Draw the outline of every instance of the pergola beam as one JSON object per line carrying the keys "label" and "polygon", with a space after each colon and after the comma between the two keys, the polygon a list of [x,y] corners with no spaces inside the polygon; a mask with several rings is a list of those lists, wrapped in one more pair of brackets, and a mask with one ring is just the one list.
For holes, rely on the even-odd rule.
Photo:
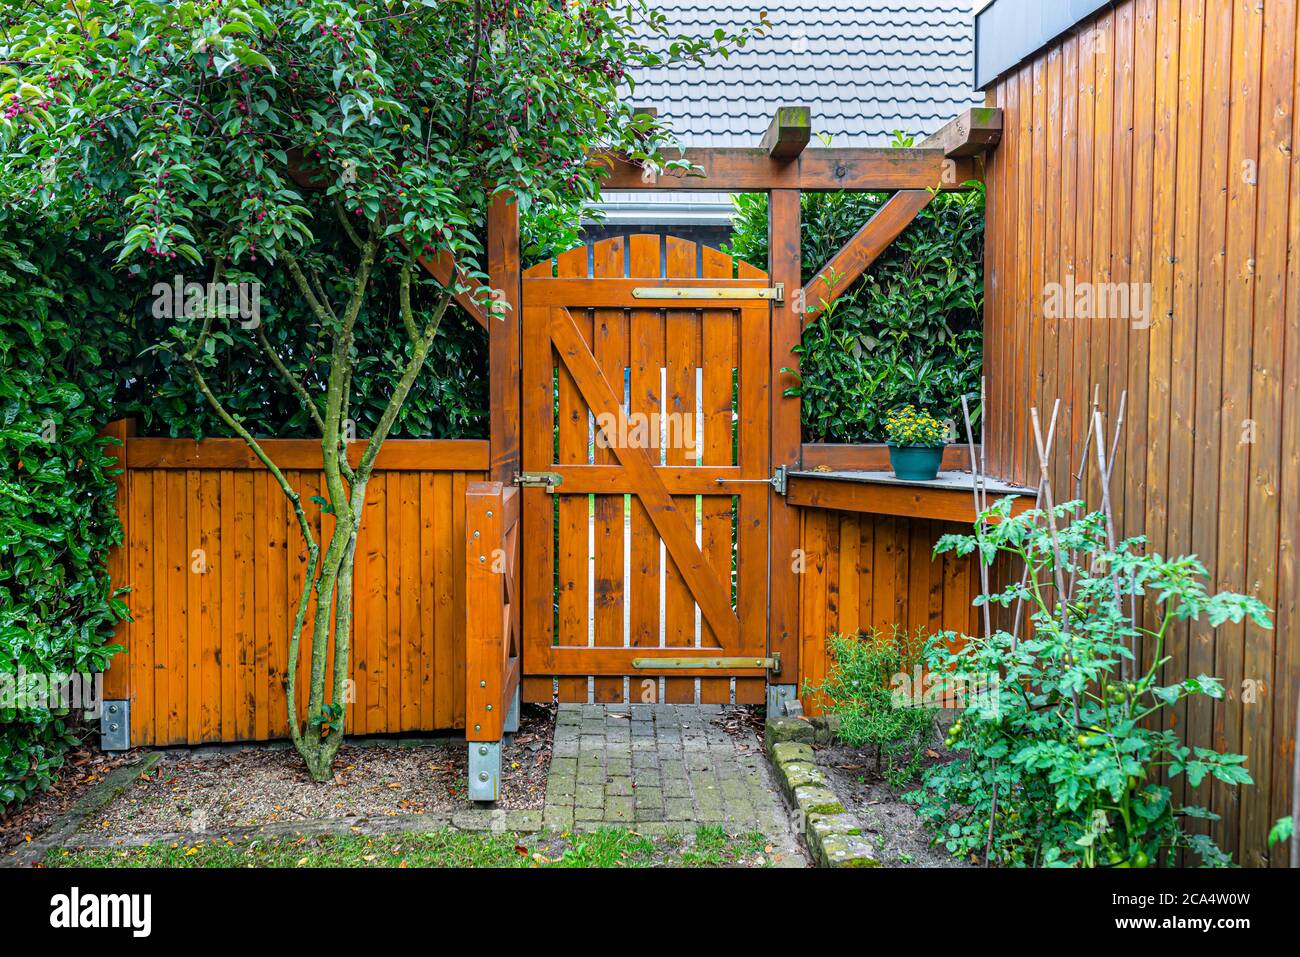
{"label": "pergola beam", "polygon": [[805,106],[781,106],[777,110],[767,130],[760,141],[760,148],[764,149],[772,159],[786,161],[796,158],[803,152],[811,137],[810,107]]}
{"label": "pergola beam", "polygon": [[964,190],[968,181],[982,181],[982,172],[970,157],[949,159],[941,149],[897,148],[812,148],[787,161],[772,158],[764,148],[687,148],[681,157],[703,171],[701,176],[672,171],[645,179],[641,166],[621,156],[605,152],[597,154],[592,161],[608,168],[602,187],[604,192],[670,190],[725,192],[762,192],[777,189],[812,191],[896,191],[902,189]]}
{"label": "pergola beam", "polygon": [[881,254],[929,203],[935,194],[929,190],[902,190],[894,194],[850,240],[839,250],[801,291],[800,296],[804,306],[804,325],[838,298]]}
{"label": "pergola beam", "polygon": [[1001,140],[1003,125],[1002,111],[997,108],[972,108],[960,114],[921,143],[921,148],[941,149],[948,158],[976,156],[983,153],[997,144]]}

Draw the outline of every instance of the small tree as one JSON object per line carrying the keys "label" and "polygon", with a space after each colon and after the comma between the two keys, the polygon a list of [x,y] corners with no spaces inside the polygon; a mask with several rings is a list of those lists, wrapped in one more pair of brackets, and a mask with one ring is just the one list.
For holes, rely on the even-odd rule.
{"label": "small tree", "polygon": [[[481,0],[116,2],[37,0],[11,8],[0,25],[0,129],[4,146],[4,200],[36,206],[50,221],[96,225],[114,237],[109,251],[138,275],[159,266],[199,270],[213,285],[252,280],[268,266],[285,271],[313,317],[314,362],[308,372],[256,318],[217,306],[212,295],[180,304],[159,351],[180,364],[225,426],[248,444],[288,498],[307,548],[308,565],[290,636],[287,700],[292,738],[315,780],[328,779],[342,735],[349,655],[354,554],[368,483],[380,449],[422,369],[454,292],[468,291],[493,304],[482,268],[486,211],[496,193],[511,190],[523,211],[535,204],[577,205],[598,195],[600,170],[590,162],[594,149],[615,149],[652,168],[686,165],[662,159],[661,140],[624,100],[630,68],[702,59],[744,42],[750,31],[701,39],[670,38],[664,19],[641,0]],[[321,438],[326,493],[319,505],[335,519],[329,539],[318,543],[300,496],[240,417],[227,410],[209,375],[220,354],[242,343],[259,348],[265,364],[298,399]],[[381,261],[391,262],[406,344],[397,381],[355,466],[347,457],[358,322]],[[306,727],[298,721],[296,673],[307,615],[313,614]],[[422,275],[420,259],[454,256],[463,289],[441,288]],[[340,235],[351,250],[345,273],[326,269],[324,248]],[[333,673],[325,674],[332,641]]]}

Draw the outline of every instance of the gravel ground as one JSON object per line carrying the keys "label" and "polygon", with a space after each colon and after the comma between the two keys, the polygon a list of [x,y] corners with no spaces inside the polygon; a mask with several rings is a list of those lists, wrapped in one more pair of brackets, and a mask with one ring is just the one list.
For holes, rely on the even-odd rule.
{"label": "gravel ground", "polygon": [[856,749],[837,744],[814,749],[817,763],[831,778],[834,791],[849,811],[857,817],[864,834],[876,848],[881,863],[888,867],[930,867],[957,868],[971,866],[951,855],[945,848],[930,846],[930,835],[914,812],[912,805],[901,800],[901,792],[894,789],[874,771],[876,761],[874,748]]}
{"label": "gravel ground", "polygon": [[[377,817],[459,811],[466,808],[467,753],[463,739],[450,738],[407,743],[377,739],[344,745],[337,754],[334,781],[318,784],[309,778],[296,751],[284,745],[169,750],[151,774],[136,781],[132,789],[85,824],[84,828],[111,835],[212,829],[326,818]],[[550,757],[554,709],[525,705],[519,732],[503,751],[503,790],[498,809],[542,809]]]}

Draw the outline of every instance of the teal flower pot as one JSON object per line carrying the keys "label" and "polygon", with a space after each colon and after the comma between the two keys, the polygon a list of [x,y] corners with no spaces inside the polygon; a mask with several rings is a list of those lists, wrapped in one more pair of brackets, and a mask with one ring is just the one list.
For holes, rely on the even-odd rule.
{"label": "teal flower pot", "polygon": [[901,446],[889,444],[890,461],[896,477],[908,481],[930,481],[936,478],[942,461],[943,447]]}

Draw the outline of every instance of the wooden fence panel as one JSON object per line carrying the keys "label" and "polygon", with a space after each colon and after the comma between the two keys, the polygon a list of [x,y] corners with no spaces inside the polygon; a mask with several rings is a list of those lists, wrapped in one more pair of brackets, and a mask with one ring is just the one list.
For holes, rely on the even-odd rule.
{"label": "wooden fence panel", "polygon": [[808,508],[802,509],[801,534],[802,561],[800,642],[801,650],[799,685],[806,714],[821,713],[816,694],[804,694],[805,687],[823,682],[831,665],[825,639],[832,633],[850,634],[875,629],[888,636],[895,626],[908,632],[953,630],[963,634],[974,634],[980,625],[973,602],[979,587],[978,570],[969,558],[931,557],[934,545],[942,534],[970,532],[968,525]]}
{"label": "wooden fence panel", "polygon": [[[1206,803],[1224,819],[1211,830],[1241,864],[1282,866],[1288,855],[1269,851],[1265,839],[1272,821],[1290,812],[1297,686],[1294,618],[1297,596],[1295,542],[1300,482],[1295,361],[1300,310],[1300,151],[1296,151],[1299,23],[1296,0],[1227,3],[1202,0],[1122,0],[1069,32],[988,88],[989,105],[1004,109],[1004,139],[989,159],[985,370],[989,380],[985,454],[992,473],[1008,481],[1036,481],[1028,409],[1035,402],[1046,417],[1057,397],[1063,402],[1052,478],[1060,484],[1076,469],[1095,385],[1112,428],[1121,391],[1128,389],[1126,421],[1112,493],[1123,536],[1146,534],[1154,552],[1198,554],[1216,588],[1250,591],[1276,611],[1275,627],[1181,625],[1171,633],[1167,681],[1206,671],[1225,679],[1226,699],[1178,707],[1174,722],[1197,744],[1247,753],[1255,786],[1239,789],[1205,785],[1189,793],[1179,778],[1175,797]],[[1045,284],[1060,283],[1068,296],[1082,282],[1133,283],[1148,312],[1117,316],[1079,312],[1053,319],[1044,314]],[[1027,383],[1020,356],[1042,355]],[[1049,136],[1039,140],[1036,120],[1046,112]],[[1035,177],[1039,161],[1061,176]],[[1095,506],[1099,490],[1094,479],[1085,489]],[[1038,86],[1038,64],[1046,64],[1048,83]],[[1042,353],[1034,353],[1035,336],[1046,336]],[[1059,110],[1059,137],[1050,119]]]}
{"label": "wooden fence panel", "polygon": [[[295,517],[270,474],[224,439],[201,443],[132,437],[116,426],[126,470],[119,483],[125,542],[110,558],[118,581],[132,588],[126,599],[133,616],[118,632],[126,652],[114,660],[106,687],[131,701],[131,744],[153,746],[273,739],[289,735],[285,703],[289,635],[308,558]],[[346,725],[350,733],[414,732],[464,727],[464,597],[458,580],[464,560],[464,493],[467,482],[483,479],[487,466],[487,442],[395,440],[387,443],[368,493],[365,520],[357,551],[351,673],[353,696]],[[309,497],[321,495],[324,475],[312,466],[311,450],[295,440],[267,440],[271,459],[293,463],[285,476],[301,493],[313,530],[329,534],[333,523]],[[300,720],[305,717],[310,615],[298,672]]]}

